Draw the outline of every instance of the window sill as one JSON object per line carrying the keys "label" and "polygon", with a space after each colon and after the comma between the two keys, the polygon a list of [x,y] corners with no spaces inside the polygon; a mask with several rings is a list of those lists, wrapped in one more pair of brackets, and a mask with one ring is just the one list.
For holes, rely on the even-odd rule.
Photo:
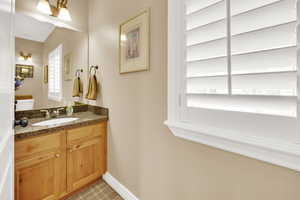
{"label": "window sill", "polygon": [[165,123],[170,129],[175,136],[188,140],[203,144],[217,148],[227,151],[239,154],[246,156],[266,162],[284,167],[298,171],[300,171],[300,144],[286,142],[286,141],[273,140],[259,137],[255,136],[248,136],[242,135],[232,132],[227,132],[223,130],[217,129],[210,127],[197,127],[187,123],[172,121],[166,121]]}
{"label": "window sill", "polygon": [[48,96],[48,100],[54,101],[57,102],[61,102],[62,101],[62,97],[58,97],[54,96],[56,97],[52,96]]}

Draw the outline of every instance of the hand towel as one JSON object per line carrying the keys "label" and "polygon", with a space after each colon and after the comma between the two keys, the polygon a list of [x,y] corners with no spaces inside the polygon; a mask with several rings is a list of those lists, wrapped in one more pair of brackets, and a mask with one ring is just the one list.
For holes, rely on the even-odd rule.
{"label": "hand towel", "polygon": [[97,94],[98,90],[97,81],[96,75],[92,75],[91,77],[90,75],[88,87],[88,91],[86,95],[86,99],[91,100],[96,100],[97,98]]}
{"label": "hand towel", "polygon": [[74,81],[73,87],[73,91],[72,96],[75,97],[80,97],[83,92],[82,83],[80,77],[76,77]]}

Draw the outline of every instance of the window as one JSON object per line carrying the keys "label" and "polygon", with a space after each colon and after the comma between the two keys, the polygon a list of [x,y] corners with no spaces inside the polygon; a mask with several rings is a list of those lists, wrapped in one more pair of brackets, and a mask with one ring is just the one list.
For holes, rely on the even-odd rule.
{"label": "window", "polygon": [[62,45],[59,45],[58,47],[51,52],[49,53],[48,62],[48,80],[49,78],[48,85],[48,98],[55,101],[61,101],[62,99]]}
{"label": "window", "polygon": [[[227,1],[223,0],[219,1],[213,0],[208,1],[186,0],[186,62],[187,84],[187,106],[196,107],[249,112],[289,116],[296,116],[296,106],[297,82],[296,75],[297,71],[296,62],[296,36],[295,32],[297,20],[296,7],[296,0],[269,0],[241,1],[235,0]],[[221,96],[216,99],[216,95]]]}
{"label": "window", "polygon": [[297,24],[297,0],[202,0],[169,0],[168,67],[168,119],[166,123],[177,136],[248,156],[294,169],[300,170],[300,156],[300,124],[298,116],[298,85]]}

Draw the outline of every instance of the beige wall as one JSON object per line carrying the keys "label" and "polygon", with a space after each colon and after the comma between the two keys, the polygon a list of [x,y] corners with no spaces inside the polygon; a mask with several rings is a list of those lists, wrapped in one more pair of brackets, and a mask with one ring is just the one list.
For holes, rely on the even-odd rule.
{"label": "beige wall", "polygon": [[[174,137],[163,123],[166,119],[167,53],[167,0],[91,0],[89,21],[90,29],[90,63],[104,66],[101,77],[102,85],[102,96],[99,96],[98,104],[110,108],[109,143],[109,172],[142,200],[300,200],[300,173],[234,154],[226,152]],[[148,7],[152,8],[151,26],[151,70],[147,72],[133,73],[124,75],[120,75],[118,71],[118,25]]]}
{"label": "beige wall", "polygon": [[[34,67],[34,74],[33,78],[26,78],[23,83],[22,87],[18,90],[16,91],[16,95],[33,95],[33,97],[35,101],[34,108],[39,108],[43,105],[41,100],[43,96],[41,92],[43,85],[43,43],[19,38],[15,38],[15,46],[16,64],[20,64],[33,65]],[[32,53],[32,62],[24,61],[20,61],[18,58],[20,54],[22,50],[25,54]]]}
{"label": "beige wall", "polygon": [[[64,106],[66,103],[74,100],[72,97],[73,82],[75,75],[76,69],[83,69],[84,71],[81,77],[84,83],[84,89],[88,86],[86,86],[88,59],[88,37],[87,33],[79,32],[62,28],[56,28],[50,35],[44,43],[43,57],[43,61],[46,65],[48,62],[48,56],[50,52],[56,48],[61,44],[63,45],[63,56],[71,54],[71,72],[70,80],[66,80],[63,76],[62,82],[62,86],[63,100],[59,102],[48,100],[48,84],[44,84],[43,89],[43,103],[44,107]],[[77,101],[84,101],[81,99],[77,99]]]}

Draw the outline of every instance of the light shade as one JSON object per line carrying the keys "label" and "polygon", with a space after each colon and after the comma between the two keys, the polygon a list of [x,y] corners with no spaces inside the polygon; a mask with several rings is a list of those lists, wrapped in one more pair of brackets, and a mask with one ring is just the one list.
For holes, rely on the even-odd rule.
{"label": "light shade", "polygon": [[124,34],[121,35],[121,40],[122,42],[126,42],[127,40],[127,36]]}
{"label": "light shade", "polygon": [[60,7],[58,18],[62,20],[68,21],[72,21],[70,14],[67,8],[63,7],[61,9]]}
{"label": "light shade", "polygon": [[27,59],[27,61],[32,62],[32,56],[29,56]]}
{"label": "light shade", "polygon": [[24,61],[26,59],[22,56],[20,56],[17,58],[21,61]]}
{"label": "light shade", "polygon": [[50,6],[48,1],[46,0],[39,0],[39,2],[37,6],[37,8],[40,12],[50,15],[52,14]]}

